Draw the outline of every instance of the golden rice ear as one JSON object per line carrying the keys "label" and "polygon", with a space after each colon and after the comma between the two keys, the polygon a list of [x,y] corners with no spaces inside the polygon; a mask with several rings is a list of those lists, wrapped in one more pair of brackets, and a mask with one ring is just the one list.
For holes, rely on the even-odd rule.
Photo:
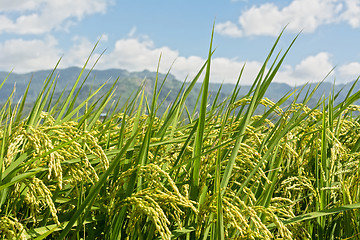
{"label": "golden rice ear", "polygon": [[2,217],[0,217],[0,233],[2,233],[2,237],[6,237],[8,239],[17,239],[24,240],[28,239],[25,233],[25,229],[23,225],[18,221],[18,219],[11,217],[11,218],[4,216]]}

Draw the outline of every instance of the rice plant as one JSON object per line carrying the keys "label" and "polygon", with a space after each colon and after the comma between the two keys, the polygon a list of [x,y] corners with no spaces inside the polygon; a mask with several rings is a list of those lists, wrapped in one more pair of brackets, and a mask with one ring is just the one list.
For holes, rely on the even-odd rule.
{"label": "rice plant", "polygon": [[[359,106],[353,105],[360,97],[360,91],[354,91],[357,80],[341,104],[333,105],[338,94],[333,92],[319,100],[313,109],[307,106],[316,90],[298,89],[285,95],[277,102],[273,102],[264,96],[296,38],[284,54],[274,54],[281,34],[276,40],[247,95],[238,96],[244,66],[241,70],[232,94],[223,100],[218,98],[219,94],[210,103],[209,94],[210,67],[213,52],[211,39],[208,58],[193,80],[184,83],[173,103],[160,115],[159,110],[162,104],[160,94],[167,79],[156,79],[151,100],[146,96],[143,85],[122,107],[114,97],[115,83],[104,96],[97,96],[102,87],[89,93],[88,98],[77,105],[79,91],[84,84],[79,82],[87,64],[68,93],[63,92],[58,99],[54,99],[57,78],[56,67],[44,82],[43,87],[29,114],[23,113],[27,90],[19,102],[13,103],[11,94],[0,110],[0,239],[311,239],[360,238],[359,225],[360,137]],[[198,107],[194,111],[186,106],[187,97],[203,74],[202,89],[198,96]],[[305,98],[299,97],[304,91]],[[106,115],[100,115],[107,109]]]}

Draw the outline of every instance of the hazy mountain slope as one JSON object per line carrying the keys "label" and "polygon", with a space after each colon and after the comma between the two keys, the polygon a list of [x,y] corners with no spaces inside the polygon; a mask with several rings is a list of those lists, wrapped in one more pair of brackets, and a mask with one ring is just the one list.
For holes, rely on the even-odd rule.
{"label": "hazy mountain slope", "polygon": [[[130,72],[120,69],[110,69],[106,70],[92,70],[89,75],[89,70],[85,70],[81,78],[81,83],[87,76],[87,80],[78,100],[86,99],[91,88],[96,89],[103,83],[107,82],[103,89],[99,94],[101,95],[105,93],[115,81],[118,77],[118,82],[116,85],[116,96],[121,98],[121,104],[125,103],[126,99],[128,99],[132,92],[136,91],[145,79],[145,90],[150,98],[156,77],[156,72],[145,71],[139,72]],[[34,101],[42,87],[44,81],[53,70],[42,70],[23,74],[11,73],[0,91],[0,103],[5,101],[16,85],[16,93],[14,99],[15,102],[22,96],[30,80],[31,83],[27,101],[30,104]],[[74,67],[55,70],[54,74],[57,78],[57,96],[62,90],[67,89],[69,90],[80,74],[82,68]],[[168,94],[168,97],[164,104],[164,107],[173,101],[181,86],[182,82],[176,80],[174,76],[170,74],[163,88],[160,98],[165,98]],[[287,84],[274,82],[270,86],[265,96],[274,101],[276,101],[287,93],[294,89]],[[310,104],[315,104],[321,96],[328,96],[333,89],[333,84],[328,82],[324,82],[320,86]],[[334,87],[335,93],[343,89],[339,94],[336,103],[340,103],[349,91],[351,84],[341,84]],[[198,91],[200,91],[201,83],[198,83],[186,102],[190,109],[194,106]],[[223,84],[220,99],[224,98],[230,94],[234,87],[234,84]],[[211,96],[215,95],[220,86],[217,82],[210,85]],[[250,86],[241,86],[239,95],[242,96],[248,93]],[[312,89],[316,84],[308,84],[305,88],[301,95],[300,99],[305,96],[306,91],[308,88]],[[0,80],[2,81],[10,73],[4,72],[0,72]],[[165,78],[165,74],[159,74],[159,82]],[[360,87],[359,83],[353,91],[358,91]],[[305,86],[299,86],[298,89],[300,89]]]}

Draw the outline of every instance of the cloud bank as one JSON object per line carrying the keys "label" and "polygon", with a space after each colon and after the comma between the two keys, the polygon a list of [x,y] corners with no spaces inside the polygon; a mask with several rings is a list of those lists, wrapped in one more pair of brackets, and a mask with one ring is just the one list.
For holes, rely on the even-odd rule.
{"label": "cloud bank", "polygon": [[[100,59],[96,66],[97,69],[121,68],[131,71],[141,71],[146,69],[152,71],[156,71],[158,60],[161,55],[160,72],[167,72],[172,65],[171,73],[179,80],[192,79],[198,72],[207,59],[196,56],[183,57],[178,51],[165,46],[161,47],[156,47],[153,41],[148,38],[144,39],[132,37],[127,37],[116,41],[111,51],[106,52]],[[15,67],[15,72],[25,72],[54,67],[62,52],[59,48],[58,43],[53,37],[49,36],[44,40],[33,40],[29,41],[20,39],[6,41],[4,44],[0,44],[0,51],[4,53],[0,56],[1,68],[5,67],[10,68]],[[287,65],[286,60],[274,80],[292,85],[298,85],[310,82],[317,82],[322,80],[334,67],[332,60],[331,54],[326,52],[320,52],[314,55],[306,57],[294,66]],[[256,76],[262,65],[261,61],[245,61],[220,57],[213,57],[211,64],[211,82],[235,83],[239,75],[241,68],[245,65],[245,69],[241,81],[242,84],[252,84]],[[73,46],[69,51],[65,53],[60,65],[61,68],[72,66],[77,66],[81,67],[87,58],[94,44],[84,37],[73,37]],[[346,79],[350,81],[357,77],[360,67],[360,63],[356,62],[352,62],[337,67],[330,77],[332,81],[334,76]],[[99,57],[99,51],[93,55],[90,65]],[[17,66],[11,66],[10,62],[17,62]],[[9,57],[12,61],[6,61]]]}
{"label": "cloud bank", "polygon": [[257,6],[253,6],[241,13],[237,22],[228,21],[216,24],[216,32],[220,34],[232,37],[257,36],[277,36],[282,29],[287,25],[286,31],[297,33],[301,31],[305,33],[312,33],[321,26],[333,23],[345,22],[354,28],[360,28],[360,1],[356,0],[293,0],[290,4],[282,8],[279,7],[273,3],[267,3]]}
{"label": "cloud bank", "polygon": [[108,0],[63,0],[59,1],[39,0],[2,0],[0,3],[0,33],[31,34],[43,34],[53,30],[66,29],[77,21],[81,21],[85,16],[97,13],[105,13],[108,6],[111,2]]}

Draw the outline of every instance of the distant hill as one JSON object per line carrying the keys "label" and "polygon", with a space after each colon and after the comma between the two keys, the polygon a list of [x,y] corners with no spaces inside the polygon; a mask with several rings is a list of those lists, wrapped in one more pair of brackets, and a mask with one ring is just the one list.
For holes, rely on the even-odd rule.
{"label": "distant hill", "polygon": [[[104,83],[106,84],[96,96],[100,96],[106,93],[118,78],[116,86],[115,99],[120,98],[120,106],[124,105],[127,99],[136,92],[145,80],[145,92],[149,98],[152,93],[156,77],[156,72],[145,71],[137,72],[130,72],[120,69],[109,69],[107,70],[85,70],[80,79],[80,85],[86,77],[87,78],[78,98],[79,102],[87,98],[90,91],[94,91]],[[23,74],[0,72],[0,84],[8,75],[8,78],[0,90],[0,104],[5,102],[13,90],[15,85],[16,90],[14,95],[13,102],[17,102],[23,95],[31,79],[31,83],[28,91],[27,102],[29,107],[35,101],[42,87],[44,82],[50,75],[53,70],[42,70]],[[57,78],[56,90],[54,96],[56,100],[63,90],[69,91],[77,79],[82,69],[74,66],[66,69],[56,69],[53,76]],[[176,80],[173,75],[168,75],[160,96],[160,100],[167,99],[164,102],[164,107],[170,104],[175,98],[183,83]],[[197,92],[201,89],[199,84],[190,95],[187,101],[188,106],[194,105],[197,96]],[[165,78],[165,74],[159,74],[159,84]]]}
{"label": "distant hill", "polygon": [[[116,85],[116,96],[121,98],[120,104],[124,104],[126,100],[130,97],[131,93],[137,90],[141,83],[146,79],[145,91],[150,97],[155,81],[156,73],[145,70],[141,72],[131,72],[121,69],[110,69],[106,70],[94,70],[90,72],[86,69],[79,81],[83,81],[88,74],[88,77],[79,98],[81,100],[87,98],[90,89],[95,89],[107,81],[107,83],[99,94],[105,93],[115,81],[118,77],[118,82]],[[23,94],[30,80],[31,80],[27,101],[30,105],[35,100],[38,95],[44,81],[53,70],[42,70],[23,74],[11,73],[3,86],[0,90],[0,103],[5,102],[15,85],[16,91],[14,98],[14,102],[18,101]],[[54,74],[58,77],[55,97],[59,95],[65,88],[69,90],[81,72],[81,68],[74,67],[63,69],[57,69]],[[350,88],[352,83],[346,85],[344,84],[334,85],[328,82],[323,82],[316,92],[310,104],[315,104],[322,95],[327,97],[332,90],[336,93],[343,89],[339,94],[335,103],[339,103],[344,99]],[[164,99],[168,95],[167,99],[164,103],[165,106],[172,102],[181,87],[182,83],[170,74],[167,78],[166,82],[163,87],[162,94],[160,98]],[[294,90],[294,88],[284,83],[279,83],[273,82],[270,86],[265,96],[274,101],[276,101],[290,91]],[[196,98],[201,87],[201,83],[198,83],[190,95],[187,100],[187,107],[192,108],[196,102]],[[221,93],[219,98],[223,99],[228,96],[234,88],[234,84],[223,84]],[[214,97],[221,84],[217,83],[210,83],[210,94]],[[251,86],[241,86],[239,96],[245,95],[249,90]],[[304,98],[307,88],[312,89],[316,84],[306,86],[299,99]],[[9,72],[0,72],[0,82],[8,76]],[[166,75],[159,73],[159,80],[162,81]],[[360,87],[358,83],[353,91],[359,91]],[[299,86],[298,90],[305,86]]]}

